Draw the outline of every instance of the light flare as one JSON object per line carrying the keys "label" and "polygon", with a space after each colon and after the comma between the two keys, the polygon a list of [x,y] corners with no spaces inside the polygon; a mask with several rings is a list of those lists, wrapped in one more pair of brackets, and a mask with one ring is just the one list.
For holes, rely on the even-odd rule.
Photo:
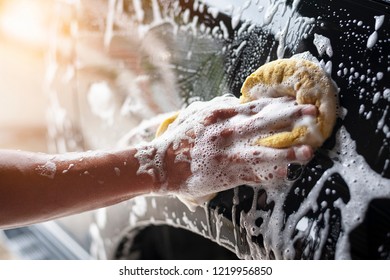
{"label": "light flare", "polygon": [[50,1],[13,0],[11,1],[6,1],[0,11],[0,30],[6,37],[31,45],[39,46],[45,43],[48,39],[49,17],[49,12],[48,5]]}

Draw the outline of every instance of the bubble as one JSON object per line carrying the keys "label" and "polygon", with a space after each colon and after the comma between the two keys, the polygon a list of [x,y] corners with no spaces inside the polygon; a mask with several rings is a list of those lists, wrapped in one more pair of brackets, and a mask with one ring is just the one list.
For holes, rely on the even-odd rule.
{"label": "bubble", "polygon": [[287,167],[287,180],[292,181],[296,180],[300,178],[303,172],[304,168],[304,166],[299,163],[289,163]]}

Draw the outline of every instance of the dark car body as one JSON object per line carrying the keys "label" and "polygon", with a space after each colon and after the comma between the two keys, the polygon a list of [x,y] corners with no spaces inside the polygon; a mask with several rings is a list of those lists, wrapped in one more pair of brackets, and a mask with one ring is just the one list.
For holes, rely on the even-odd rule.
{"label": "dark car body", "polygon": [[[207,100],[227,92],[239,97],[241,85],[247,76],[266,62],[308,52],[316,58],[337,84],[340,111],[334,132],[294,180],[275,188],[241,186],[218,194],[213,200],[191,212],[178,198],[151,195],[139,197],[114,206],[31,227],[4,231],[6,236],[30,236],[38,236],[37,247],[41,248],[51,240],[48,250],[38,258],[165,259],[214,258],[269,259],[390,259],[390,3],[386,1],[361,0],[209,1],[124,1],[81,1],[81,7],[69,7],[68,20],[77,26],[77,31],[72,24],[62,23],[57,25],[57,40],[53,48],[51,59],[56,66],[49,84],[53,113],[49,130],[53,143],[53,151],[60,152],[107,148],[133,143],[134,133],[130,135],[141,121],[178,109],[196,100]],[[88,99],[95,83],[111,94],[99,104]],[[150,139],[152,132],[143,129],[140,140]],[[62,42],[70,44],[66,49]]]}

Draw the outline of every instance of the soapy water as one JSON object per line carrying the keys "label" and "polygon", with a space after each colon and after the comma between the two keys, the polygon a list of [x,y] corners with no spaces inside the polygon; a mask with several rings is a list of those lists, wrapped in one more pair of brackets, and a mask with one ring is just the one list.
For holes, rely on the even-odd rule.
{"label": "soapy water", "polygon": [[[271,211],[256,210],[257,200],[254,200],[251,210],[241,216],[241,226],[253,236],[262,235],[264,240],[264,250],[259,252],[257,244],[252,244],[250,254],[242,257],[257,256],[254,258],[268,259],[272,255],[278,259],[289,259],[296,258],[296,249],[303,250],[300,257],[307,258],[321,258],[324,250],[324,246],[331,237],[331,231],[329,230],[331,215],[335,210],[340,211],[340,226],[342,230],[336,238],[334,259],[351,259],[350,251],[346,250],[349,246],[348,234],[363,220],[370,200],[381,197],[389,197],[390,193],[390,181],[373,172],[362,157],[356,153],[356,146],[345,128],[341,127],[336,135],[336,146],[328,152],[333,159],[334,165],[328,169],[316,179],[314,185],[296,211],[287,216],[284,207],[287,196],[292,195],[289,187],[267,192],[267,204],[274,203]],[[345,200],[342,196],[333,201],[333,205],[327,205],[326,200],[320,201],[320,193],[325,192],[329,197],[331,190],[325,186],[336,176],[343,180],[348,187],[349,200]],[[312,240],[313,244],[307,243],[301,249],[297,244],[303,239]],[[296,200],[298,198],[297,194],[305,189],[300,190],[299,184],[294,184]],[[260,217],[263,223],[259,226],[254,226]],[[317,213],[318,219],[309,218]]]}
{"label": "soapy water", "polygon": [[[323,10],[332,12],[315,14],[328,3],[308,3],[304,1],[293,1],[292,6],[285,1],[247,1],[241,6],[216,3],[210,6],[198,1],[190,1],[193,7],[183,8],[176,4],[168,10],[158,1],[150,1],[151,13],[144,2],[133,1],[138,26],[136,30],[141,37],[154,32],[172,29],[173,38],[188,34],[186,41],[197,35],[207,47],[213,45],[210,53],[203,52],[204,63],[194,63],[201,55],[199,50],[179,48],[182,52],[159,54],[157,58],[171,66],[176,74],[176,84],[188,105],[195,100],[208,100],[225,92],[233,92],[237,97],[241,84],[247,75],[266,62],[277,58],[288,57],[302,51],[302,40],[311,45],[311,51],[328,74],[332,76],[340,88],[341,112],[335,133],[309,164],[292,177],[295,181],[282,183],[274,187],[257,186],[250,191],[251,208],[242,211],[241,188],[234,190],[231,221],[236,228],[234,232],[235,239],[224,237],[225,216],[215,211],[212,216],[218,235],[209,235],[210,230],[195,224],[188,214],[184,220],[172,214],[169,208],[163,209],[168,225],[185,227],[188,222],[188,229],[197,232],[235,251],[240,258],[266,259],[275,258],[351,258],[349,235],[364,218],[369,202],[376,198],[389,198],[389,141],[390,137],[388,105],[390,98],[390,90],[387,82],[390,65],[390,58],[385,46],[389,44],[388,16],[378,13],[374,16],[355,18],[349,16],[348,7],[336,9],[330,5]],[[119,8],[122,1],[110,1],[109,18],[105,33],[105,44],[109,46],[118,26],[126,26],[127,13]],[[108,242],[102,242],[105,227],[91,228],[95,252],[102,256],[107,256],[103,251]],[[334,36],[326,31],[323,24],[327,20],[340,26],[342,32]],[[128,222],[132,227],[141,221],[143,212],[137,212]],[[57,117],[57,121],[68,126],[64,110],[56,110],[63,115]],[[193,62],[188,65],[174,66],[184,57]],[[224,65],[226,71],[208,70],[212,65]],[[314,7],[309,16],[305,16],[304,5]],[[203,14],[209,15],[209,25],[199,18]],[[198,207],[198,211],[207,211],[211,203]],[[242,244],[244,238],[247,244],[246,251],[236,244]],[[202,90],[211,89],[214,95],[202,94]],[[354,127],[357,121],[362,128],[359,132]],[[151,137],[152,132],[144,130],[146,136]],[[316,159],[322,155],[326,160],[322,162]],[[149,223],[163,223],[150,218]],[[361,135],[363,129],[366,136],[364,140]],[[51,170],[49,165],[41,170]],[[206,84],[201,88],[193,85]],[[229,20],[225,20],[225,15],[230,15]],[[102,221],[102,212],[97,217]],[[100,235],[95,232],[99,228]]]}
{"label": "soapy water", "polygon": [[[137,173],[145,173],[151,175],[156,182],[161,182],[163,190],[168,188],[164,184],[167,179],[163,167],[169,148],[176,152],[175,163],[186,162],[190,164],[191,176],[179,188],[179,195],[183,195],[200,203],[204,197],[206,201],[208,196],[222,190],[246,183],[262,182],[262,184],[272,186],[285,178],[288,161],[294,159],[303,163],[310,159],[311,153],[305,146],[289,149],[275,149],[254,145],[254,140],[263,136],[290,129],[304,120],[309,125],[315,126],[314,115],[302,113],[313,105],[297,105],[294,99],[289,97],[273,98],[265,98],[245,104],[240,104],[239,98],[228,96],[222,96],[207,102],[195,102],[179,114],[178,118],[168,127],[167,131],[153,141],[151,146],[141,146],[135,156],[139,160],[140,167]],[[190,153],[185,149],[181,148],[185,142],[190,148]],[[310,126],[308,130],[316,130]],[[304,119],[312,119],[311,122]]]}

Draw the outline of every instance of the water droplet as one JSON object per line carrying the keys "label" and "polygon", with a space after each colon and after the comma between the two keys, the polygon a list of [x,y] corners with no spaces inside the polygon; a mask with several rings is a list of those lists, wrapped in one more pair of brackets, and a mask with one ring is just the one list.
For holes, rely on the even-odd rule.
{"label": "water droplet", "polygon": [[222,95],[224,96],[222,97],[235,97],[235,95],[231,93],[226,93]]}
{"label": "water droplet", "polygon": [[300,178],[303,172],[304,166],[298,163],[289,163],[287,167],[287,180],[292,181],[296,180]]}

